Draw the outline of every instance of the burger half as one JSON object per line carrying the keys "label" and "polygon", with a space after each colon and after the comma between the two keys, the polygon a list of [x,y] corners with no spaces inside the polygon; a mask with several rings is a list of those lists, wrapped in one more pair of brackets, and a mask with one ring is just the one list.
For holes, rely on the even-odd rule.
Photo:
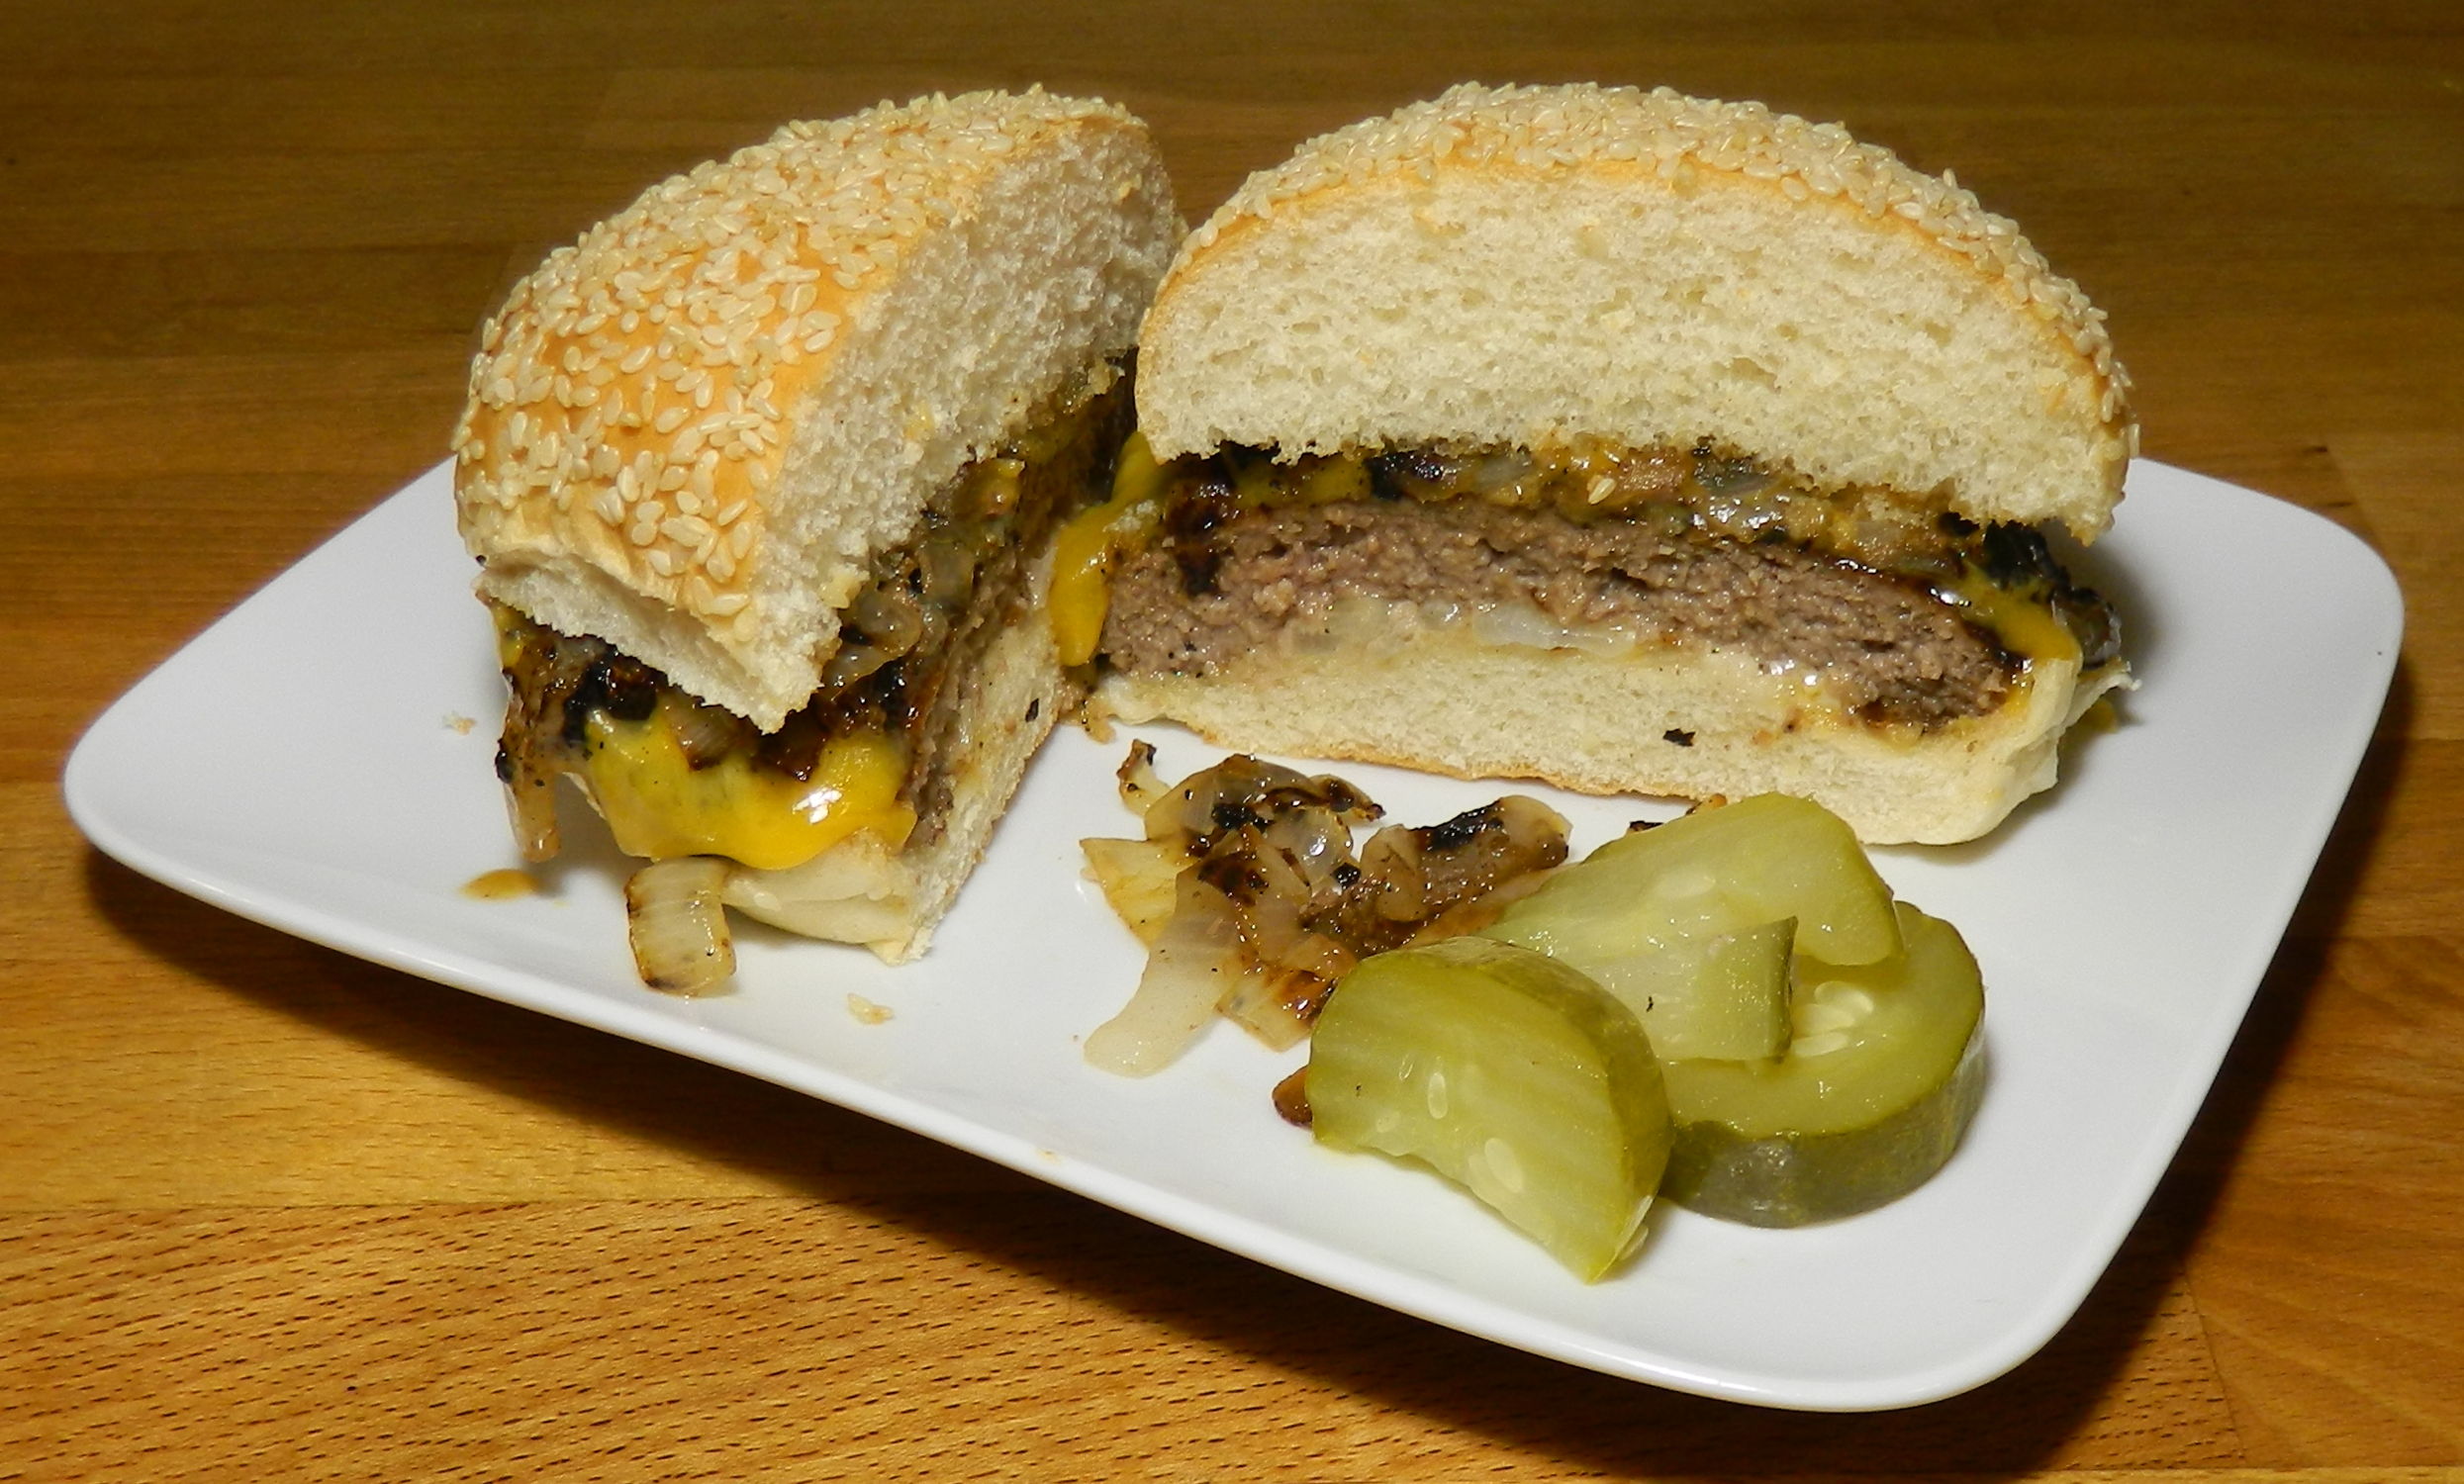
{"label": "burger half", "polygon": [[1137,401],[1143,441],[1113,500],[1067,534],[1054,617],[1067,658],[1102,661],[1100,705],[1129,720],[1174,717],[1223,745],[1682,797],[1787,791],[1824,802],[1871,841],[1956,842],[1982,834],[2054,778],[2058,740],[2102,693],[2127,682],[2112,611],[2065,574],[2047,532],[2088,540],[2107,528],[2136,437],[2101,313],[1973,196],[1841,131],[1750,106],[1599,87],[1465,88],[1317,139],[1251,180],[1184,244],[1144,325]]}
{"label": "burger half", "polygon": [[766,142],[667,181],[545,261],[486,325],[454,446],[459,523],[496,621],[511,694],[498,764],[526,858],[557,853],[557,781],[574,780],[626,853],[650,861],[628,891],[644,977],[669,988],[708,989],[731,965],[718,901],[803,934],[866,945],[893,963],[922,953],[1044,736],[1082,693],[1057,660],[1044,614],[1052,532],[1107,488],[1127,421],[1134,331],[1182,231],[1164,170],[1145,127],[1117,107],[1035,92],[925,99],[833,122],[791,124]]}

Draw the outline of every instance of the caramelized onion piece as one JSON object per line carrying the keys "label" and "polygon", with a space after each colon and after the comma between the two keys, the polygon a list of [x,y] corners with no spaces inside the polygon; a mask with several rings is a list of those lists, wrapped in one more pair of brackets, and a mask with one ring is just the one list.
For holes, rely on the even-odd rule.
{"label": "caramelized onion piece", "polygon": [[1139,984],[1126,1007],[1088,1036],[1083,1052],[1089,1062],[1100,1068],[1129,1076],[1149,1075],[1173,1062],[1213,1018],[1218,1002],[1234,990],[1245,972],[1240,962],[1240,939],[1229,900],[1191,868],[1179,877],[1175,912],[1152,947]]}
{"label": "caramelized onion piece", "polygon": [[1265,825],[1285,811],[1320,808],[1344,825],[1375,819],[1383,810],[1349,785],[1331,776],[1310,777],[1282,766],[1236,754],[1163,791],[1144,811],[1146,838],[1185,842],[1194,858],[1207,855],[1221,835],[1248,825]]}
{"label": "caramelized onion piece", "polygon": [[1432,916],[1484,895],[1513,879],[1562,864],[1567,856],[1565,820],[1546,805],[1525,795],[1508,795],[1490,804],[1469,810],[1444,823],[1415,832],[1419,837],[1425,916]]}
{"label": "caramelized onion piece", "polygon": [[512,610],[501,606],[495,610],[509,702],[496,760],[497,773],[504,785],[513,831],[524,862],[537,863],[554,858],[561,850],[554,799],[556,778],[570,770],[566,712],[604,649],[590,643],[546,642],[546,632]]}
{"label": "caramelized onion piece", "polygon": [[1142,740],[1133,742],[1126,758],[1116,773],[1121,802],[1143,818],[1154,803],[1170,791],[1170,788],[1154,770],[1155,747]]}
{"label": "caramelized onion piece", "polygon": [[1279,1116],[1286,1123],[1304,1129],[1311,1127],[1313,1116],[1306,1089],[1307,1067],[1303,1065],[1288,1074],[1273,1088],[1272,1102]]}
{"label": "caramelized onion piece", "polygon": [[868,643],[894,657],[909,652],[923,635],[924,615],[911,594],[903,592],[900,584],[878,585],[859,594],[847,610],[844,622],[861,632]]}
{"label": "caramelized onion piece", "polygon": [[1330,807],[1285,807],[1275,812],[1260,831],[1261,843],[1288,862],[1298,877],[1297,887],[1303,896],[1312,896],[1331,885],[1341,889],[1335,880],[1341,868],[1351,862],[1352,829],[1346,816]]}
{"label": "caramelized onion piece", "polygon": [[509,821],[523,862],[537,865],[552,859],[560,852],[561,845],[554,800],[554,775],[538,769],[522,767],[509,760],[512,754],[500,748],[499,771],[504,780]]}
{"label": "caramelized onion piece", "polygon": [[1080,842],[1089,862],[1089,872],[1109,904],[1144,944],[1152,945],[1172,916],[1177,896],[1177,877],[1186,863],[1183,853],[1166,843],[1090,837]]}
{"label": "caramelized onion piece", "polygon": [[722,990],[734,971],[732,944],[720,897],[730,867],[722,858],[696,856],[657,861],[640,869],[626,881],[625,898],[630,942],[639,976],[652,988],[687,996],[700,996]]}
{"label": "caramelized onion piece", "polygon": [[1389,826],[1372,838],[1361,855],[1362,878],[1351,894],[1378,920],[1395,923],[1413,923],[1424,917],[1425,884],[1420,867],[1421,841],[1420,832],[1405,826]]}
{"label": "caramelized onion piece", "polygon": [[[1097,1065],[1142,1075],[1167,1064],[1218,1011],[1279,1051],[1302,1040],[1332,988],[1362,958],[1403,945],[1477,930],[1566,857],[1565,822],[1538,800],[1511,795],[1433,826],[1382,828],[1356,857],[1353,830],[1381,816],[1381,808],[1340,778],[1307,775],[1240,754],[1169,786],[1154,771],[1152,746],[1135,743],[1118,773],[1123,802],[1143,817],[1144,841],[1084,841],[1092,872],[1114,907],[1151,948],[1146,974],[1129,1008],[1089,1040],[1088,1055]],[[1162,898],[1160,878],[1176,870],[1169,905]]]}
{"label": "caramelized onion piece", "polygon": [[752,745],[759,737],[750,722],[719,706],[697,703],[673,708],[675,736],[689,768],[699,771],[715,766],[732,753]]}
{"label": "caramelized onion piece", "polygon": [[1312,931],[1291,938],[1278,958],[1257,963],[1259,972],[1243,977],[1218,1008],[1271,1049],[1283,1051],[1305,1039],[1321,1007],[1337,982],[1358,963],[1357,957],[1327,935]]}

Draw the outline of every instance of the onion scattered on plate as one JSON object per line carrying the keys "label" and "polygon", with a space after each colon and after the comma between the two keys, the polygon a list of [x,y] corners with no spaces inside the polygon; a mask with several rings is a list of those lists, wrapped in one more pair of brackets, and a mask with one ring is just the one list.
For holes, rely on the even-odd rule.
{"label": "onion scattered on plate", "polygon": [[695,856],[656,861],[639,869],[626,881],[625,891],[628,934],[639,976],[651,988],[687,996],[707,995],[723,987],[734,972],[734,955],[721,897],[731,864],[717,857]]}
{"label": "onion scattered on plate", "polygon": [[1537,800],[1514,794],[1429,827],[1385,826],[1355,853],[1354,830],[1379,820],[1382,809],[1350,784],[1237,754],[1172,785],[1155,774],[1151,744],[1135,743],[1118,773],[1122,802],[1142,817],[1143,840],[1088,839],[1089,870],[1115,910],[1149,948],[1148,965],[1127,1007],[1088,1037],[1085,1054],[1095,1067],[1127,1075],[1147,1075],[1168,1066],[1221,1013],[1278,1050],[1301,1041],[1333,985],[1365,955],[1476,930],[1494,920],[1507,902],[1527,893],[1567,855],[1565,820]]}

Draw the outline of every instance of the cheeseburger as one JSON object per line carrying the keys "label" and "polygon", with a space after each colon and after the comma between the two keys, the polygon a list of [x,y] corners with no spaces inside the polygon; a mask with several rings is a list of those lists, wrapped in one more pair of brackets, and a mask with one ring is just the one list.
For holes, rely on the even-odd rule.
{"label": "cheeseburger", "polygon": [[2110,608],[2066,575],[2047,532],[2089,541],[2109,525],[2136,434],[2101,313],[1975,197],[1844,133],[1760,108],[1623,89],[1469,86],[1319,139],[1250,180],[1183,245],[1143,324],[1137,398],[1142,438],[1112,500],[1066,531],[1054,615],[1066,658],[1101,661],[1100,706],[1128,720],[1174,717],[1223,745],[1683,797],[1788,791],[1824,802],[1871,841],[1956,842],[1982,834],[2054,778],[2058,740],[2101,694],[2128,681]]}
{"label": "cheeseburger", "polygon": [[477,593],[494,610],[511,696],[498,761],[522,851],[536,861],[558,851],[557,781],[574,781],[626,853],[649,861],[627,890],[643,976],[668,988],[711,988],[732,963],[718,902],[806,935],[863,944],[894,963],[922,952],[1045,734],[1081,698],[1043,620],[1053,531],[1107,487],[1128,417],[1135,330],[1182,229],[1148,131],[1118,107],[1032,92],[926,99],[830,123],[792,123],[765,142],[659,184],[531,272],[486,326],[453,449],[460,531],[482,566]]}

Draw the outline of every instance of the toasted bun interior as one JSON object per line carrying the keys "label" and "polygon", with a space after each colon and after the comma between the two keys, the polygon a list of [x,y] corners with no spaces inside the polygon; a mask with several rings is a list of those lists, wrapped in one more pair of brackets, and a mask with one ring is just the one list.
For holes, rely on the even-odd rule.
{"label": "toasted bun interior", "polygon": [[2068,663],[2040,666],[2017,702],[1973,725],[1923,737],[1879,731],[1807,710],[1791,688],[1742,658],[1677,651],[1636,656],[1491,645],[1442,630],[1417,628],[1368,646],[1266,648],[1213,675],[1110,676],[1100,696],[1104,710],[1128,722],[1173,718],[1219,745],[1296,756],[1381,762],[1465,778],[1524,778],[1589,792],[1691,798],[1783,791],[1814,799],[1840,815],[1868,843],[1955,843],[1987,834],[2021,801],[2054,783],[2060,737],[2103,693],[2126,681],[2119,667],[2082,679]]}
{"label": "toasted bun interior", "polygon": [[1976,520],[2061,521],[2085,539],[2106,528],[2135,440],[2124,377],[2098,313],[2016,231],[1950,180],[1922,174],[1839,129],[1743,105],[1594,86],[1467,87],[1308,142],[1285,164],[1257,174],[1185,242],[1147,321],[1141,353],[1140,423],[1161,458],[1246,443],[1295,454],[1429,444],[1537,446],[1586,436],[1642,448],[1715,443],[1826,486],[1874,486],[1940,498]]}
{"label": "toasted bun interior", "polygon": [[934,492],[1078,379],[1099,379],[1127,347],[1181,231],[1167,177],[1145,127],[1117,107],[1035,92],[929,98],[829,123],[792,123],[767,141],[659,184],[522,280],[485,330],[455,445],[457,500],[465,542],[484,564],[479,590],[566,633],[598,635],[691,691],[771,730],[811,695],[836,640],[837,608],[857,593],[875,551],[905,536]]}

